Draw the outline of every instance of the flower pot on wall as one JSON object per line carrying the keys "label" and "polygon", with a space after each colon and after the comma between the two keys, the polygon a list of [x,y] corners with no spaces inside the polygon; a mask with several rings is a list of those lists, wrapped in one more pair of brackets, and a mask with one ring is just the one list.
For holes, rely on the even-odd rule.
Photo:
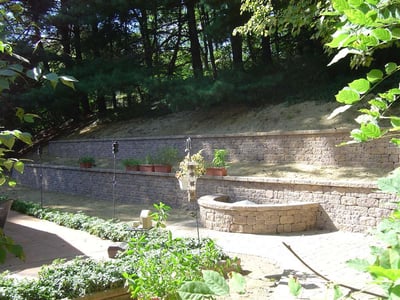
{"label": "flower pot on wall", "polygon": [[91,163],[85,162],[81,162],[80,164],[80,168],[92,168],[93,166],[93,164]]}
{"label": "flower pot on wall", "polygon": [[170,165],[157,164],[153,165],[154,167],[154,172],[171,173],[172,169],[172,166]]}
{"label": "flower pot on wall", "polygon": [[154,172],[154,167],[153,165],[145,164],[141,164],[143,165],[139,165],[139,171],[144,172]]}
{"label": "flower pot on wall", "polygon": [[223,167],[208,167],[210,168],[206,168],[206,175],[211,176],[227,176],[227,169]]}
{"label": "flower pot on wall", "polygon": [[133,165],[135,166],[127,166],[125,167],[126,171],[139,171],[139,166],[137,165]]}

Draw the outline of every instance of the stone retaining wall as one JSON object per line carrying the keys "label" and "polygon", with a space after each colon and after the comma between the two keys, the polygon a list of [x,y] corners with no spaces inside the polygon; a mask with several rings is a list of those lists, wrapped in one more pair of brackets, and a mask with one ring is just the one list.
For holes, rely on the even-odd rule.
{"label": "stone retaining wall", "polygon": [[[343,147],[335,147],[340,143],[349,139],[349,130],[331,130],[315,131],[309,130],[305,131],[284,132],[213,135],[199,135],[191,136],[193,153],[203,148],[206,159],[210,160],[214,149],[221,148],[227,149],[229,153],[228,160],[233,161],[275,163],[305,163],[315,165],[348,166],[363,166],[391,168],[399,166],[400,149],[392,145],[385,139]],[[118,158],[143,158],[148,154],[155,154],[158,149],[168,146],[175,147],[184,155],[186,136],[167,136],[165,137],[151,137],[118,139],[119,145]],[[112,139],[91,139],[89,140],[67,140],[50,142],[48,148],[48,154],[54,156],[76,158],[89,155],[99,158],[112,158]]]}
{"label": "stone retaining wall", "polygon": [[[212,194],[225,194],[235,201],[248,200],[260,204],[281,204],[293,202],[312,202],[319,203],[320,207],[318,213],[316,227],[320,229],[334,230],[338,229],[355,232],[363,232],[376,225],[381,218],[388,215],[396,206],[392,202],[396,199],[395,195],[377,192],[374,184],[351,182],[319,181],[315,180],[287,179],[227,176],[222,178],[218,177],[203,176],[197,183],[197,197]],[[113,171],[102,169],[82,169],[75,167],[67,167],[43,165],[26,165],[24,175],[15,174],[21,184],[40,189],[40,175],[43,171],[43,186],[44,190],[81,195],[109,201],[112,206],[112,183]],[[184,207],[187,202],[187,196],[185,192],[179,190],[178,183],[173,174],[116,171],[115,199],[120,203],[157,203],[161,201],[173,207]]]}
{"label": "stone retaining wall", "polygon": [[240,233],[262,234],[298,232],[315,229],[319,210],[319,203],[299,203],[277,204],[260,204],[246,203],[248,201],[230,202],[229,197],[221,195],[207,195],[199,198],[198,200],[201,224],[205,227],[213,230]]}

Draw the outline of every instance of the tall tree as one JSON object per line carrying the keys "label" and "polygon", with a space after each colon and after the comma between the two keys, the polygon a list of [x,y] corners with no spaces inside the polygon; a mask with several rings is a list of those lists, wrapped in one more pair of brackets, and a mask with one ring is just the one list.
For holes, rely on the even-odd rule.
{"label": "tall tree", "polygon": [[197,28],[197,23],[195,9],[197,2],[196,0],[185,0],[185,4],[187,12],[187,19],[189,36],[191,57],[192,65],[194,76],[198,78],[203,76],[203,66],[201,58],[201,50]]}

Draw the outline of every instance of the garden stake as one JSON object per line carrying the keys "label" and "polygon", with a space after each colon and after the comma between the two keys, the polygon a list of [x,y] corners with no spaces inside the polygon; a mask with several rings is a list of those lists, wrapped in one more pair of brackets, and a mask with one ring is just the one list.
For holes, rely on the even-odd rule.
{"label": "garden stake", "polygon": [[113,162],[113,174],[112,191],[113,209],[113,218],[117,217],[116,216],[116,206],[115,195],[116,177],[116,155],[118,151],[118,147],[119,145],[117,141],[114,141],[112,144]]}
{"label": "garden stake", "polygon": [[43,207],[43,177],[42,160],[42,150],[40,145],[38,145],[37,152],[38,157],[39,155],[40,174],[39,173],[40,183],[40,205],[42,209]]}

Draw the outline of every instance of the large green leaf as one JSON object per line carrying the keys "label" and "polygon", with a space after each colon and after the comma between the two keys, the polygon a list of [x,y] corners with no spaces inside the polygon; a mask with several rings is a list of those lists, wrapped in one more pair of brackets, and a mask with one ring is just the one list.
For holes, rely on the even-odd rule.
{"label": "large green leaf", "polygon": [[396,280],[400,279],[400,269],[388,269],[378,266],[370,266],[368,269],[370,273],[379,278],[386,278],[392,281],[396,281]]}
{"label": "large green leaf", "polygon": [[24,163],[20,161],[16,161],[14,164],[14,169],[20,173],[23,173],[24,169]]}
{"label": "large green leaf", "polygon": [[182,300],[201,300],[209,298],[213,295],[214,295],[213,291],[210,289],[206,283],[198,281],[193,281],[195,282],[189,282],[185,283],[178,289],[178,293]]}
{"label": "large green leaf", "polygon": [[348,9],[344,10],[344,13],[347,17],[350,22],[359,25],[366,25],[368,22],[368,20],[366,16],[361,10],[357,9]]}
{"label": "large green leaf", "polygon": [[388,29],[384,28],[377,28],[372,31],[372,33],[373,35],[380,40],[386,42],[390,41],[392,39],[392,35],[390,31]]}
{"label": "large green leaf", "polygon": [[400,117],[396,116],[390,116],[389,119],[390,117],[391,125],[394,127],[400,127]]}
{"label": "large green leaf", "polygon": [[369,123],[365,124],[361,124],[360,128],[363,133],[369,138],[373,138],[372,139],[381,137],[382,133],[380,128],[377,124],[373,123]]}
{"label": "large green leaf", "polygon": [[232,291],[239,294],[244,294],[246,291],[246,281],[244,277],[244,276],[239,273],[235,272],[232,272],[231,275],[231,280],[230,280]]}
{"label": "large green leaf", "polygon": [[335,95],[336,99],[338,102],[346,104],[351,105],[359,101],[360,99],[360,94],[356,91],[348,87],[344,87],[338,94]]}
{"label": "large green leaf", "polygon": [[380,178],[377,181],[377,185],[380,190],[384,192],[400,194],[400,169],[395,169],[390,175],[386,177]]}
{"label": "large green leaf", "polygon": [[355,80],[349,84],[349,87],[357,91],[358,93],[363,94],[367,92],[370,88],[370,82],[367,80],[363,78],[361,79],[359,79]]}
{"label": "large green leaf", "polygon": [[225,278],[217,272],[212,270],[204,270],[203,273],[203,277],[205,281],[205,282],[208,286],[215,294],[219,296],[228,295],[229,293],[229,286],[225,280]]}
{"label": "large green leaf", "polygon": [[367,79],[372,83],[374,83],[383,79],[383,72],[381,70],[377,69],[373,69],[367,73]]}
{"label": "large green leaf", "polygon": [[16,137],[23,142],[29,145],[33,144],[32,143],[32,138],[31,134],[26,132],[22,132],[18,130],[14,130],[13,132],[15,136]]}
{"label": "large green leaf", "polygon": [[398,66],[397,65],[397,64],[393,62],[390,62],[385,65],[385,72],[389,75],[396,71],[397,71]]}
{"label": "large green leaf", "polygon": [[345,0],[333,0],[332,3],[333,8],[338,11],[341,12],[342,12],[346,9],[349,9],[350,7],[347,1]]}
{"label": "large green leaf", "polygon": [[8,149],[12,149],[14,145],[15,141],[15,137],[9,132],[5,131],[0,133],[0,144],[4,144]]}

